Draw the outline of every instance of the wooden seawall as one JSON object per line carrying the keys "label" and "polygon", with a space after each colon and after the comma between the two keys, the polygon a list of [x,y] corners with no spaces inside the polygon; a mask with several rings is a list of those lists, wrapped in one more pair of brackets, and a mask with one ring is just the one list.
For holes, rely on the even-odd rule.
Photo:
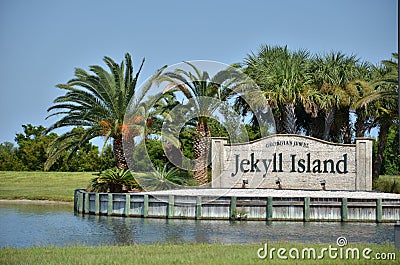
{"label": "wooden seawall", "polygon": [[196,195],[187,195],[177,191],[173,194],[169,193],[93,193],[80,189],[76,189],[74,199],[74,208],[77,213],[100,215],[151,218],[168,218],[225,220],[234,219],[259,220],[310,221],[335,221],[344,222],[348,221],[363,222],[396,222],[400,220],[400,196],[395,196],[391,198],[362,198],[342,197],[312,197],[308,196],[300,197],[293,196],[289,197],[265,196],[259,196],[240,194],[236,196],[232,196],[228,193],[218,196],[204,194]]}

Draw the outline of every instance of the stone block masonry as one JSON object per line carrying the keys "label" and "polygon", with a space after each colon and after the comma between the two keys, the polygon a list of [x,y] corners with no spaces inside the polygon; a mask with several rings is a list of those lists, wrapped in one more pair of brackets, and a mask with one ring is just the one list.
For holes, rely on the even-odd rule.
{"label": "stone block masonry", "polygon": [[310,137],[298,135],[273,135],[248,143],[228,144],[226,138],[213,138],[211,147],[212,169],[212,188],[241,188],[244,182],[246,188],[277,188],[279,183],[281,188],[292,189],[320,189],[324,186],[328,190],[372,190],[372,139],[364,138],[357,138],[355,144],[343,144],[331,143]]}

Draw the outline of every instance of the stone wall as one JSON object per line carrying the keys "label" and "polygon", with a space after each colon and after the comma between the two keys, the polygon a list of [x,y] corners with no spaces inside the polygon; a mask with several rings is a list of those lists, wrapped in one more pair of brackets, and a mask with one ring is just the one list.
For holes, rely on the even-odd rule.
{"label": "stone wall", "polygon": [[279,182],[282,188],[297,189],[321,189],[324,182],[325,188],[331,190],[372,190],[372,139],[356,138],[356,144],[336,144],[309,137],[298,135],[273,135],[253,142],[229,145],[225,138],[213,138],[211,150],[212,168],[212,188],[240,188],[245,180],[247,188],[277,188]]}

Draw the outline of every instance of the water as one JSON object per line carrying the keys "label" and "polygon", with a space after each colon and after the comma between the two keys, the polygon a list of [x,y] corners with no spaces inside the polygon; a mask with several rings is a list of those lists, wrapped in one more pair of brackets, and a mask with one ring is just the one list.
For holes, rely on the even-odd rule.
{"label": "water", "polygon": [[226,221],[149,219],[80,215],[74,215],[72,207],[66,206],[56,206],[4,204],[0,204],[0,248],[7,247],[23,248],[36,246],[103,245],[143,244],[164,243],[192,243],[255,244],[276,241],[307,243],[315,243],[336,244],[336,239],[340,236],[346,237],[349,242],[373,243],[377,244],[388,243],[394,244],[394,224],[356,223],[320,222],[270,222],[256,221],[232,222]]}

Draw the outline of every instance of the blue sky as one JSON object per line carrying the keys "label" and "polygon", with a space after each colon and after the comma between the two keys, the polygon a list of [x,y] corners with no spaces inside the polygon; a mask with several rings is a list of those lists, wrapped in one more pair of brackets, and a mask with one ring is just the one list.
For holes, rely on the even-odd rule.
{"label": "blue sky", "polygon": [[0,0],[0,76],[1,84],[0,111],[0,142],[13,141],[16,133],[22,131],[22,124],[50,126],[56,119],[45,120],[47,108],[51,106],[53,99],[63,93],[54,85],[66,82],[73,77],[74,67],[86,68],[94,64],[103,65],[102,58],[107,55],[120,62],[127,51],[132,54],[137,68],[143,56],[147,59],[140,80],[143,81],[163,65],[170,65],[186,60],[213,60],[228,64],[240,62],[252,51],[256,51],[261,44],[278,45],[288,45],[289,49],[305,48],[314,53],[341,51],[349,55],[355,54],[362,60],[377,64],[382,60],[391,58],[391,53],[398,51],[398,4],[396,0],[301,0],[233,1],[150,1],[83,1],[73,0],[65,1],[43,0],[32,1],[14,0]]}

